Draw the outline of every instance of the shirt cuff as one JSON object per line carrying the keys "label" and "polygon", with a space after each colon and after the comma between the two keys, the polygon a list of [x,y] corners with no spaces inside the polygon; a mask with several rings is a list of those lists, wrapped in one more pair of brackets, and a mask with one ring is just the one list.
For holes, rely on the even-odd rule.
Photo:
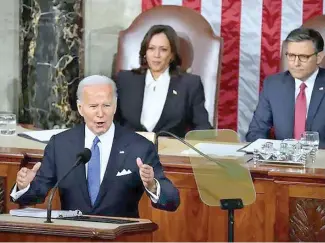
{"label": "shirt cuff", "polygon": [[12,197],[13,201],[15,201],[28,191],[30,187],[30,184],[25,188],[21,190],[17,191],[17,185],[16,183],[10,195]]}
{"label": "shirt cuff", "polygon": [[161,188],[160,189],[160,184],[154,177],[154,179],[156,183],[156,194],[153,193],[146,188],[145,188],[148,193],[150,194],[150,198],[153,203],[157,203],[159,199]]}

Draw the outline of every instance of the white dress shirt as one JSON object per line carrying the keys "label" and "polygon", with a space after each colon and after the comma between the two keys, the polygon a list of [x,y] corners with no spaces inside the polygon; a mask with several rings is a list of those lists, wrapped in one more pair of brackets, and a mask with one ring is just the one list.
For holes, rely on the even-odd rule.
{"label": "white dress shirt", "polygon": [[[311,99],[313,89],[315,82],[319,69],[317,69],[305,82],[304,80],[305,86],[306,84],[305,92],[307,104],[307,111],[306,116],[308,113],[309,107]],[[295,78],[295,100],[296,100],[298,95],[300,91],[300,85],[304,82]]]}
{"label": "white dress shirt", "polygon": [[145,86],[143,102],[142,111],[140,121],[143,126],[148,130],[146,131],[152,132],[160,118],[164,107],[169,87],[170,80],[169,69],[168,67],[158,78],[156,81],[148,68],[145,79]]}
{"label": "white dress shirt", "polygon": [[[100,183],[102,182],[107,166],[111,151],[114,136],[115,130],[115,126],[113,122],[112,124],[107,132],[99,136],[98,135],[99,141],[97,145],[98,145],[100,153]],[[96,136],[93,132],[92,133],[86,125],[85,127],[85,148],[91,149],[94,140]],[[88,167],[88,162],[85,166],[86,177],[87,179]]]}
{"label": "white dress shirt", "polygon": [[[98,137],[100,141],[99,140],[98,145],[100,152],[100,183],[102,182],[107,166],[111,151],[114,136],[115,130],[115,126],[113,122],[112,124],[107,132],[99,136]],[[93,142],[93,141],[96,136],[93,132],[92,133],[86,125],[85,127],[85,148],[87,148],[91,149]],[[16,184],[10,196],[14,199],[12,200],[16,200],[26,192],[27,192],[30,187],[30,185],[29,185],[24,189],[17,191],[17,186]],[[159,200],[160,192],[160,186],[159,182],[155,179],[156,185],[157,187],[156,194],[151,193],[146,187],[146,189],[150,195],[151,200],[155,203]],[[87,177],[88,164],[85,165],[86,179]],[[133,162],[136,163],[136,161]]]}

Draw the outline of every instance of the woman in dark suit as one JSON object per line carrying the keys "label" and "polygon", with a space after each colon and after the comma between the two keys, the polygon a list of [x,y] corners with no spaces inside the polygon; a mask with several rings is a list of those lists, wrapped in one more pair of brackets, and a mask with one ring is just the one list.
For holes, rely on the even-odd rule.
{"label": "woman in dark suit", "polygon": [[204,106],[205,100],[203,85],[199,76],[183,72],[180,68],[181,62],[178,37],[174,29],[167,25],[153,25],[146,34],[142,42],[139,54],[140,58],[140,68],[127,71],[121,71],[117,74],[116,79],[118,98],[116,120],[123,126],[129,127],[136,131],[150,131],[154,132],[165,131],[171,132],[179,136],[184,137],[187,131],[192,129],[199,130],[212,128],[208,120],[208,113]]}

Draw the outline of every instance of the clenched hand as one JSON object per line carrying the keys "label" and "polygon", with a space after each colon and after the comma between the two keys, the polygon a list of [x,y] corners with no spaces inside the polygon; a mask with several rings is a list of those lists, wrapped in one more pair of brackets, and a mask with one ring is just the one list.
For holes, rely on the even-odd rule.
{"label": "clenched hand", "polygon": [[154,173],[153,169],[150,165],[144,164],[140,158],[139,159],[138,157],[136,161],[139,168],[139,173],[144,186],[151,192],[154,193],[156,193],[156,183],[154,179]]}
{"label": "clenched hand", "polygon": [[32,182],[35,177],[37,172],[39,169],[41,165],[41,162],[39,162],[35,164],[32,169],[27,169],[29,168],[24,167],[19,170],[17,174],[16,182],[19,190],[21,190],[25,188]]}

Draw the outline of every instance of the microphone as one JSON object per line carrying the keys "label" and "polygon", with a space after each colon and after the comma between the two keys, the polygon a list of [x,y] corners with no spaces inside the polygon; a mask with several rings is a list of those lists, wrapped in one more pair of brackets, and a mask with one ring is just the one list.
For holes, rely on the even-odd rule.
{"label": "microphone", "polygon": [[167,131],[160,131],[158,132],[157,132],[155,137],[154,144],[156,148],[157,152],[158,150],[158,139],[159,135],[168,135],[173,137],[182,143],[186,145],[208,160],[213,162],[217,164],[221,167],[226,168],[223,164],[220,163],[216,160],[205,154],[183,139],[172,133]]}
{"label": "microphone", "polygon": [[85,148],[82,152],[77,154],[77,159],[75,163],[61,179],[56,182],[50,195],[47,207],[47,221],[46,219],[45,223],[53,223],[51,220],[51,215],[52,201],[56,190],[61,181],[67,177],[74,169],[82,163],[85,164],[90,160],[91,156],[91,151],[87,148]]}

